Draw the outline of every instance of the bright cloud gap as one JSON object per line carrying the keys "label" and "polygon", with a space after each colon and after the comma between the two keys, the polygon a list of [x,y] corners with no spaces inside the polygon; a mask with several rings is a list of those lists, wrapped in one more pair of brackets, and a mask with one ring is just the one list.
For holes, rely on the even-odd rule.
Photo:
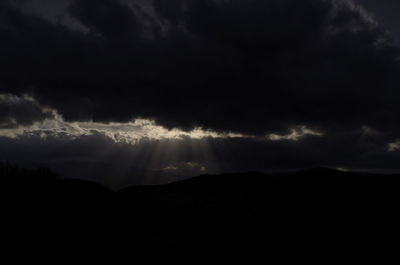
{"label": "bright cloud gap", "polygon": [[244,135],[232,133],[220,133],[200,128],[196,128],[191,131],[184,131],[177,129],[170,130],[156,124],[154,121],[145,119],[137,119],[124,123],[118,123],[114,122],[110,123],[88,122],[66,122],[58,114],[55,119],[47,119],[41,122],[37,122],[30,126],[20,126],[16,128],[0,130],[0,136],[14,138],[22,136],[39,136],[42,138],[62,136],[72,138],[91,135],[100,134],[107,136],[116,142],[121,142],[133,144],[142,139],[156,140],[169,139],[182,139],[189,138],[193,139],[210,138],[238,138],[245,137]]}
{"label": "bright cloud gap", "polygon": [[[141,140],[188,139],[197,139],[210,138],[217,139],[250,138],[272,141],[297,141],[303,137],[308,136],[316,136],[320,137],[324,134],[312,130],[304,126],[299,126],[292,128],[288,134],[269,134],[264,137],[260,137],[231,132],[218,132],[197,127],[190,131],[185,131],[178,129],[168,129],[162,126],[157,125],[155,121],[148,119],[133,119],[132,121],[123,123],[119,122],[111,122],[107,123],[90,121],[82,122],[71,122],[65,121],[58,111],[41,105],[35,98],[28,95],[19,96],[7,94],[0,94],[0,104],[7,106],[7,111],[8,117],[4,120],[4,124],[0,127],[0,136],[3,137],[13,138],[35,136],[45,139],[50,137],[54,138],[61,137],[65,139],[75,139],[79,137],[100,134],[108,137],[118,143],[123,143],[134,144]],[[28,123],[20,124],[20,119],[16,113],[26,112],[27,113],[32,112],[33,108],[38,114]],[[15,106],[19,109],[14,110]]]}
{"label": "bright cloud gap", "polygon": [[400,151],[400,139],[392,143],[389,143],[388,145],[388,151],[392,152],[399,151]]}
{"label": "bright cloud gap", "polygon": [[291,129],[289,134],[282,135],[276,134],[270,134],[266,136],[269,140],[274,141],[279,141],[286,140],[293,141],[297,141],[304,137],[305,136],[317,136],[322,137],[324,133],[322,133],[309,129],[305,126],[298,126],[300,127],[293,128]]}

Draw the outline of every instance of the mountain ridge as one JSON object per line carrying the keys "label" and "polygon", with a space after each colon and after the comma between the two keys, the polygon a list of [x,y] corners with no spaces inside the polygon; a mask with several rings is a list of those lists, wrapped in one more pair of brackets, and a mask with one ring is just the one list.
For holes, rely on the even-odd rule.
{"label": "mountain ridge", "polygon": [[48,179],[40,179],[35,182],[13,181],[0,181],[0,206],[6,219],[7,226],[12,228],[9,237],[14,237],[16,232],[38,237],[57,231],[60,237],[84,237],[91,243],[104,242],[106,236],[114,241],[129,239],[137,243],[143,242],[178,245],[184,243],[198,244],[212,239],[213,244],[283,244],[301,241],[305,244],[323,243],[328,245],[341,244],[375,244],[400,233],[398,226],[399,218],[396,211],[400,205],[400,180],[397,175],[385,175],[357,173],[322,169],[321,168],[280,174],[266,174],[258,172],[217,175],[205,175],[169,184],[154,186],[135,186],[116,191],[98,184],[82,180]]}

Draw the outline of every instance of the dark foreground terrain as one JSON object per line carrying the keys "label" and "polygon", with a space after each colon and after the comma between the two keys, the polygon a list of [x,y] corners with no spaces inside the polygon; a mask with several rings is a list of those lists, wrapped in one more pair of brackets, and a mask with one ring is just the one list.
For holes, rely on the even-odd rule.
{"label": "dark foreground terrain", "polygon": [[337,246],[358,247],[389,247],[399,237],[400,181],[399,176],[344,172],[330,169],[311,169],[288,174],[268,175],[260,173],[235,174],[212,176],[207,175],[176,183],[160,186],[131,187],[115,192],[97,184],[79,180],[61,180],[46,170],[26,171],[2,164],[0,170],[1,237],[10,246],[48,244],[57,246],[66,245],[70,247],[112,245],[122,243],[126,247],[137,245],[189,246],[202,245],[270,246],[327,247]]}

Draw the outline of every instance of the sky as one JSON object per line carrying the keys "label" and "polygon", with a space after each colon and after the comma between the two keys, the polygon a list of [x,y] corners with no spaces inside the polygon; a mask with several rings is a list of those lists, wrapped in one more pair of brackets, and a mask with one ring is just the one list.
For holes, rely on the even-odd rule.
{"label": "sky", "polygon": [[378,22],[382,25],[384,29],[390,32],[395,39],[397,43],[400,41],[400,21],[398,17],[398,13],[400,9],[400,2],[396,0],[386,0],[382,1],[376,0],[357,0],[357,2],[365,7]]}
{"label": "sky", "polygon": [[399,45],[400,37],[399,2],[394,0],[176,0],[18,0],[2,0],[0,8],[0,159],[25,166],[45,166],[66,177],[85,178],[117,187],[129,185],[166,183],[201,174],[254,171],[281,171],[320,166],[385,173],[400,172],[400,86],[400,60]]}

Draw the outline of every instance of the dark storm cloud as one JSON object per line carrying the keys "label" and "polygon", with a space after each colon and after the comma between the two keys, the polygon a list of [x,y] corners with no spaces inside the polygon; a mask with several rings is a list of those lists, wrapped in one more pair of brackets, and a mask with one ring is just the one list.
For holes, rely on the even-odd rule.
{"label": "dark storm cloud", "polygon": [[133,39],[137,38],[140,27],[136,17],[128,6],[124,5],[117,1],[107,0],[99,1],[95,2],[86,0],[81,1],[77,0],[70,0],[71,4],[69,8],[71,14],[75,17],[91,30],[100,34],[107,40],[114,41],[121,39],[124,39],[129,36]]}
{"label": "dark storm cloud", "polygon": [[27,126],[44,120],[47,118],[52,118],[53,114],[42,106],[34,99],[26,95],[20,96],[20,97],[8,94],[0,94],[0,129],[9,129],[14,128],[20,126]]}
{"label": "dark storm cloud", "polygon": [[67,120],[125,121],[138,116],[155,118],[162,126],[188,128],[195,126],[255,134],[287,131],[291,126],[304,125],[324,131],[352,130],[367,125],[381,130],[392,131],[398,130],[398,70],[398,50],[393,45],[390,37],[373,22],[364,12],[347,1],[315,0],[299,1],[295,0],[243,1],[194,0],[114,1],[70,1],[65,10],[89,31],[83,32],[61,23],[55,23],[37,15],[25,12],[17,6],[3,1],[0,13],[1,62],[0,67],[2,73],[1,84],[13,93],[30,92],[43,102],[60,111]]}
{"label": "dark storm cloud", "polygon": [[379,22],[393,34],[399,44],[400,38],[400,21],[398,16],[400,9],[400,1],[396,0],[387,0],[383,1],[371,0],[356,0],[356,2],[363,5],[370,11],[375,15]]}

